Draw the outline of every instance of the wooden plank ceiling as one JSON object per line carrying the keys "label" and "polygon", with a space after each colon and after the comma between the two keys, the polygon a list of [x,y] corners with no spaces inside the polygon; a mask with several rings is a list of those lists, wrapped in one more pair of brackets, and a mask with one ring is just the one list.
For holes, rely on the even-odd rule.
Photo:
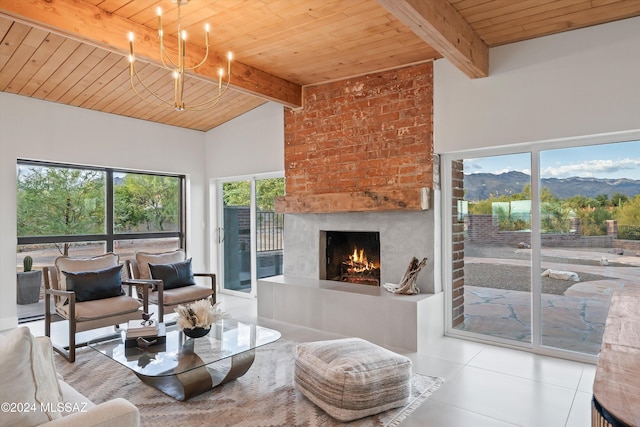
{"label": "wooden plank ceiling", "polygon": [[211,24],[211,47],[215,52],[204,65],[186,78],[184,99],[188,106],[206,101],[217,89],[216,71],[227,51],[233,51],[231,87],[215,107],[202,111],[179,111],[154,105],[137,97],[130,87],[127,32],[134,31],[138,73],[152,90],[169,100],[173,97],[173,80],[170,74],[159,66],[156,7],[162,7],[166,47],[171,52],[176,52],[177,8],[174,0],[0,0],[0,90],[7,92],[74,106],[202,131],[209,130],[270,100],[294,108],[302,105],[302,87],[446,57],[473,79],[488,74],[488,48],[514,42],[640,15],[640,0],[261,0],[192,0],[181,8],[181,26],[188,31],[187,61],[193,65],[204,56],[204,23]]}

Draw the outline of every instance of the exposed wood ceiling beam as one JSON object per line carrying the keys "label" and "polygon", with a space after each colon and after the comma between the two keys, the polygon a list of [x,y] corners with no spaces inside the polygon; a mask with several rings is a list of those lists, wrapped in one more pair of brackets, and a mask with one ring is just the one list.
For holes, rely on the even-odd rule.
{"label": "exposed wood ceiling beam", "polygon": [[406,25],[417,35],[449,60],[469,77],[474,78],[487,77],[489,68],[488,47],[465,20],[447,0],[376,0],[398,19]]}
{"label": "exposed wood ceiling beam", "polygon": [[[135,48],[136,57],[155,64],[160,65],[157,31],[105,11],[97,7],[80,0],[0,0],[0,14],[92,45],[125,55],[129,52],[128,32],[133,31],[136,37]],[[234,60],[232,66],[231,87],[236,90],[279,103],[294,108],[302,106],[302,90],[301,86]],[[226,61],[215,54],[210,54],[206,63],[191,73],[197,77],[217,83],[217,65]],[[177,55],[177,38],[164,35],[165,48],[173,55]],[[195,58],[203,58],[206,49],[190,44],[188,48],[188,56]],[[200,59],[188,59],[187,63],[197,64]]]}

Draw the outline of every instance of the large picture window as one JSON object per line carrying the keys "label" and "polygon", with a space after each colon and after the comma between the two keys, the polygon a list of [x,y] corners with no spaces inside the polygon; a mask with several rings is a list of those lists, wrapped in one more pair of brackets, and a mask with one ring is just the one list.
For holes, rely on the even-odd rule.
{"label": "large picture window", "polygon": [[[20,160],[17,165],[17,271],[22,271],[24,256],[32,256],[35,269],[52,264],[56,257],[61,255],[78,256],[90,256],[111,252],[119,253],[121,261],[133,258],[137,250],[157,252],[185,247],[184,206],[184,176],[138,172],[108,168],[89,167]],[[19,317],[39,317],[38,313],[21,316],[19,311]]]}

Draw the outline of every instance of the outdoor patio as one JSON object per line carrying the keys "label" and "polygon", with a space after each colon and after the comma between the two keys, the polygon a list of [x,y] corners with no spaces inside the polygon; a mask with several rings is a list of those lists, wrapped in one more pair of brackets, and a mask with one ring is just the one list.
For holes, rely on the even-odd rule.
{"label": "outdoor patio", "polygon": [[[591,354],[598,354],[612,292],[623,287],[640,287],[640,257],[625,255],[616,255],[609,253],[607,249],[583,251],[567,249],[543,249],[543,257],[555,259],[566,259],[568,262],[542,262],[543,269],[552,269],[607,277],[607,280],[600,280],[570,283],[567,290],[561,295],[543,293],[541,298],[542,320],[542,345]],[[465,320],[457,329],[524,342],[531,342],[531,293],[527,290],[496,289],[488,287],[465,286],[464,301]],[[482,263],[494,265],[529,266],[529,259],[518,259],[475,257],[465,257],[465,264]],[[514,251],[516,255],[528,258],[527,249]],[[604,258],[614,266],[597,264]]]}

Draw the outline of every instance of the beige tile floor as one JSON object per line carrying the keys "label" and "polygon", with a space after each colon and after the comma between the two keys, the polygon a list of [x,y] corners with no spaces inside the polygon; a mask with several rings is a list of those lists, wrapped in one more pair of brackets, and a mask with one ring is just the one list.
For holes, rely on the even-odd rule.
{"label": "beige tile floor", "polygon": [[[494,427],[503,426],[585,427],[590,425],[590,409],[591,389],[595,372],[595,366],[447,337],[437,337],[430,344],[426,353],[409,353],[393,348],[413,359],[415,372],[445,378],[445,384],[406,419],[401,425],[405,427]],[[291,325],[258,319],[255,300],[220,294],[221,308],[236,319],[256,323],[279,330],[284,338],[300,342],[336,338],[338,336]],[[42,334],[42,322],[30,323],[34,334]]]}

